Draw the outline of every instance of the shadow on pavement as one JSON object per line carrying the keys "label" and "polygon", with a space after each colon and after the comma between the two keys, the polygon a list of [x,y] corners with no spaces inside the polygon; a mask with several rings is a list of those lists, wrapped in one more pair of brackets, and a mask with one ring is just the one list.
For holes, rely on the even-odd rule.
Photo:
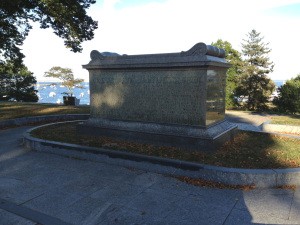
{"label": "shadow on pavement", "polygon": [[257,113],[253,112],[233,111],[226,111],[226,113],[225,117],[229,122],[236,123],[244,123],[254,125],[254,126],[258,126],[265,122],[270,121],[270,117],[268,115],[264,114]]}
{"label": "shadow on pavement", "polygon": [[[34,211],[27,219],[37,222],[41,221],[33,213],[38,212],[72,224],[182,224],[188,225],[203,224],[218,224],[222,225],[239,224],[300,224],[300,190],[287,189],[258,189],[250,191],[232,190],[197,187],[183,183],[175,179],[158,174],[95,162],[66,158],[49,154],[31,152],[23,155],[12,157],[1,162],[0,167],[0,199],[5,199],[15,204]],[[24,128],[16,128],[12,130],[0,131],[1,142],[7,140],[19,143]],[[24,219],[2,209],[0,204],[0,224],[22,224]],[[13,144],[0,145],[0,150],[14,149]],[[271,135],[270,137],[270,147],[272,144]]]}

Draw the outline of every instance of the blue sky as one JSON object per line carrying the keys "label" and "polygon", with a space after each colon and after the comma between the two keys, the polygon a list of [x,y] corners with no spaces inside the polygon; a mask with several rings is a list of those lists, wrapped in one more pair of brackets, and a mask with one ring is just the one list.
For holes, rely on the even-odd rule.
{"label": "blue sky", "polygon": [[[113,1],[115,2],[114,7],[116,9],[123,9],[129,7],[137,7],[143,5],[145,5],[151,3],[161,3],[167,1],[165,0],[121,0],[117,1]],[[104,0],[99,0],[95,3],[99,6],[102,7],[104,2]]]}
{"label": "blue sky", "polygon": [[64,47],[63,41],[54,35],[51,29],[42,30],[36,25],[27,38],[22,49],[26,56],[25,63],[39,80],[46,80],[43,76],[44,72],[48,70],[53,66],[59,66],[71,68],[76,76],[88,80],[88,72],[80,66],[88,63],[90,59],[89,55],[92,50],[116,52],[122,54],[140,54],[174,52],[178,52],[187,50],[197,43],[202,42],[209,44],[219,39],[229,41],[235,49],[241,51],[241,42],[251,30],[255,29],[263,35],[265,42],[270,42],[269,46],[272,50],[269,58],[275,63],[274,72],[270,75],[272,79],[288,79],[297,75],[300,71],[299,55],[300,47],[299,43],[300,37],[299,27],[300,23],[300,0],[212,0],[206,1],[194,0],[100,0],[87,11],[95,20],[99,21],[99,28],[95,33],[95,38],[88,42],[83,43],[83,52],[74,54]]}
{"label": "blue sky", "polygon": [[115,5],[115,8],[118,9],[123,9],[129,7],[136,7],[147,4],[152,3],[161,3],[166,1],[164,0],[120,0],[122,1],[118,1]]}
{"label": "blue sky", "polygon": [[300,16],[300,3],[294,3],[296,4],[291,4],[278,7],[275,7],[270,9],[266,11],[267,14],[279,16],[293,18],[299,18]]}

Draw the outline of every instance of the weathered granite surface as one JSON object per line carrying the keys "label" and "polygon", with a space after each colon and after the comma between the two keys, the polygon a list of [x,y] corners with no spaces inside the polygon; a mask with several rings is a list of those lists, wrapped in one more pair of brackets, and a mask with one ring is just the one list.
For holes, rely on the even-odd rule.
{"label": "weathered granite surface", "polygon": [[[101,135],[108,129],[112,135],[117,135],[116,130],[122,131],[120,135],[124,137],[124,131],[134,132],[130,123],[138,124],[143,127],[143,131],[137,130],[138,134],[145,133],[161,134],[160,130],[169,130],[168,126],[183,126],[179,130],[189,130],[185,133],[194,133],[193,129],[199,129],[194,138],[201,139],[206,138],[213,140],[218,136],[232,129],[228,124],[219,125],[225,118],[225,97],[226,71],[230,65],[226,62],[224,50],[202,43],[198,43],[189,50],[177,53],[138,55],[119,55],[115,53],[103,53],[93,50],[89,64],[82,66],[89,71],[90,85],[90,92],[91,116],[85,127],[85,132],[94,127],[102,130]],[[212,137],[207,129],[212,126],[216,127],[211,129],[220,131]],[[155,131],[151,129],[159,124],[160,129]],[[175,135],[168,133],[161,132],[165,135]],[[172,137],[169,142],[174,142]],[[199,143],[198,139],[195,144]]]}
{"label": "weathered granite surface", "polygon": [[83,67],[89,70],[90,76],[91,106],[91,118],[101,118],[121,120],[188,125],[199,126],[205,127],[220,121],[224,119],[225,107],[225,95],[226,71],[229,65],[224,58],[225,54],[224,50],[202,43],[198,43],[188,51],[179,53],[156,54],[142,55],[132,55],[102,54],[95,50],[91,52],[91,62]]}

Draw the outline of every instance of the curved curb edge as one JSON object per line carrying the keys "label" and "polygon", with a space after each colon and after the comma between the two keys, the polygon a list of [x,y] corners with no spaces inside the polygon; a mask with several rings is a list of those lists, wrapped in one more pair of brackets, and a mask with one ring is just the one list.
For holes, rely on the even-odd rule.
{"label": "curved curb edge", "polygon": [[206,180],[232,185],[253,185],[258,188],[266,188],[277,187],[287,185],[300,185],[300,168],[282,169],[242,169],[221,167],[195,163],[178,160],[150,156],[101,148],[89,147],[78,145],[45,140],[32,137],[30,133],[32,130],[49,125],[49,124],[29,129],[24,135],[24,146],[29,149],[41,152],[49,153],[78,159],[95,161],[127,167],[174,176],[184,176],[192,178],[200,178]]}
{"label": "curved curb edge", "polygon": [[59,114],[55,115],[46,115],[42,116],[26,117],[18,118],[2,121],[0,121],[0,129],[12,126],[19,126],[26,125],[31,123],[50,122],[60,121],[71,120],[84,120],[89,119],[90,114]]}

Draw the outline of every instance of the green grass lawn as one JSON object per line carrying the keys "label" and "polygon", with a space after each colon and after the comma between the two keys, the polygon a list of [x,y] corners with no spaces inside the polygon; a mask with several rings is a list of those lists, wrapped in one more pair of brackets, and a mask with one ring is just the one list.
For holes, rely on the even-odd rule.
{"label": "green grass lawn", "polygon": [[11,102],[0,102],[0,121],[5,120],[24,117],[39,116],[43,115],[64,114],[89,114],[90,112],[90,107],[88,106],[68,106],[53,104],[45,104],[33,103]]}
{"label": "green grass lawn", "polygon": [[276,124],[289,125],[300,126],[300,115],[280,115],[276,116],[272,115],[271,118],[271,122],[272,124]]}
{"label": "green grass lawn", "polygon": [[300,143],[300,139],[292,139],[276,135],[271,135],[263,133],[259,133],[239,131],[234,141],[225,143],[216,153],[208,154],[184,150],[172,147],[156,147],[151,145],[129,142],[103,137],[92,137],[76,134],[76,123],[68,123],[66,124],[58,124],[43,128],[33,131],[33,136],[44,139],[55,141],[71,143],[88,146],[108,148],[114,150],[118,150],[142,154],[162,157],[182,160],[207,164],[221,166],[239,168],[291,168],[300,166],[300,153],[299,149]]}

